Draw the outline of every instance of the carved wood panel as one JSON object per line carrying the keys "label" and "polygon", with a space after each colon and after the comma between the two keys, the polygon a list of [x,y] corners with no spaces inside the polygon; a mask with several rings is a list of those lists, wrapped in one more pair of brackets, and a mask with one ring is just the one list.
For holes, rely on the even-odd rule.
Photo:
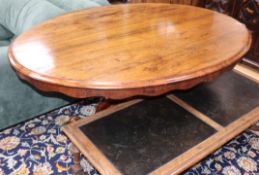
{"label": "carved wood panel", "polygon": [[200,0],[170,0],[170,3],[173,4],[180,4],[191,5],[195,5],[195,6],[199,4]]}
{"label": "carved wood panel", "polygon": [[257,0],[239,0],[239,4],[238,11],[236,18],[245,24],[251,30],[253,37],[253,41],[252,46],[249,52],[246,56],[246,57],[245,61],[255,65],[255,66],[259,67],[259,1]]}
{"label": "carved wood panel", "polygon": [[204,7],[212,10],[217,11],[221,13],[228,14],[226,15],[234,16],[236,11],[237,4],[236,0],[204,0]]}
{"label": "carved wood panel", "polygon": [[128,0],[128,2],[133,3],[170,3],[170,0]]}
{"label": "carved wood panel", "polygon": [[255,0],[239,0],[239,9],[237,17],[240,21],[244,23],[252,30],[258,30],[259,28],[259,0],[258,2]]}

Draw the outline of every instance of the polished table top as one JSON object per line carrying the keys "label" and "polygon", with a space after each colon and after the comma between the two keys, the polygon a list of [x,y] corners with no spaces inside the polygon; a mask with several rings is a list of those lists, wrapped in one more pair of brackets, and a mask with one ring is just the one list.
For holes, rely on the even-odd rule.
{"label": "polished table top", "polygon": [[190,6],[163,4],[147,4],[114,5],[106,7],[94,8],[67,14],[53,19],[41,24],[22,34],[14,41],[9,49],[10,62],[20,77],[43,91],[51,91],[60,92],[72,97],[83,98],[93,96],[103,96],[107,98],[120,99],[137,95],[146,95],[150,96],[159,95],[175,89],[187,89],[202,82],[212,80],[217,77],[223,72],[233,67],[249,49],[251,42],[251,35],[245,26],[237,21],[225,15],[205,9]]}

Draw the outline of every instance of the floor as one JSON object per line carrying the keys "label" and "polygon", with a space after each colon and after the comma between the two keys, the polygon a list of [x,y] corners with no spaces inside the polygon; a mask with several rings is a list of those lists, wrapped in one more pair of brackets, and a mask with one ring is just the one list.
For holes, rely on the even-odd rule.
{"label": "floor", "polygon": [[[84,101],[77,104],[71,105],[38,117],[27,122],[5,130],[0,133],[0,174],[11,174],[15,175],[20,174],[42,174],[46,175],[53,174],[70,174],[70,167],[73,163],[68,147],[71,143],[61,131],[62,125],[68,121],[70,115],[74,115],[82,117],[86,117],[95,113],[95,101]],[[243,133],[205,159],[201,162],[185,172],[186,175],[201,174],[248,174],[259,174],[259,122]],[[98,174],[90,164],[82,157],[81,164],[84,168],[86,174]]]}
{"label": "floor", "polygon": [[[77,116],[83,118],[91,115],[95,113],[95,109],[98,99],[88,99],[53,111],[34,118],[26,122],[4,130],[0,132],[0,175],[28,175],[30,174],[43,175],[57,174],[64,175],[72,174],[70,168],[73,164],[72,156],[68,148],[72,144],[62,131],[62,126],[70,120],[70,116]],[[258,86],[251,81],[230,72],[208,85],[202,85],[190,91],[184,93],[180,92],[174,93],[178,98],[185,99],[190,104],[200,111],[211,117],[224,126],[235,120],[237,116],[242,115],[254,107],[258,105]],[[255,175],[259,174],[259,121],[250,128],[207,157],[199,163],[186,171],[182,174],[189,175],[212,174],[215,175],[221,174],[232,175]],[[97,175],[98,173],[88,162],[82,155],[81,157],[81,166],[84,168],[85,174]],[[188,140],[185,134],[181,134],[182,139]],[[156,108],[160,106],[151,104]],[[187,128],[186,132],[189,132]]]}

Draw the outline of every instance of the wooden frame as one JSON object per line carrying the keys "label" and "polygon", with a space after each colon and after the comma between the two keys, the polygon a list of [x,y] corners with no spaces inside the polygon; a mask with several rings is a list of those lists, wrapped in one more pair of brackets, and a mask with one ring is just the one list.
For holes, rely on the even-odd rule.
{"label": "wooden frame", "polygon": [[251,80],[257,82],[255,83],[259,83],[259,71],[248,66],[243,64],[239,64],[234,67],[234,71],[243,76]]}
{"label": "wooden frame", "polygon": [[143,100],[134,100],[127,102],[113,106],[103,111],[99,112],[94,115],[70,124],[63,126],[63,130],[66,134],[80,151],[82,152],[84,156],[86,156],[89,161],[97,168],[97,170],[103,174],[111,175],[119,175],[120,173],[112,164],[103,154],[91,141],[91,140],[84,135],[80,130],[79,127],[92,122],[94,121],[102,118],[108,116],[108,115],[123,109],[142,101]]}
{"label": "wooden frame", "polygon": [[[226,127],[224,127],[218,124],[205,115],[203,115],[203,121],[218,130],[218,131],[207,139],[200,143],[174,159],[170,161],[166,164],[157,169],[150,173],[150,175],[174,174],[178,174],[182,172],[186,169],[190,167],[223,145],[246,129],[258,120],[259,120],[259,106],[253,110],[238,119]],[[71,124],[64,126],[63,130],[71,140],[87,158],[100,173],[104,175],[111,175],[109,174],[118,175],[122,174],[115,167],[97,147],[93,143],[90,139],[81,132],[79,128],[82,126],[104,117],[106,117],[113,113],[128,107],[141,101],[142,100],[134,100],[129,102],[128,102],[114,106],[108,109],[98,113],[90,117],[83,119]],[[201,118],[199,114],[197,116],[196,110],[191,108],[188,104],[181,104],[181,106],[186,109],[200,119]],[[175,96],[169,95],[168,98],[175,102],[179,99]]]}
{"label": "wooden frame", "polygon": [[[214,151],[248,128],[254,123],[259,120],[259,106],[247,113],[225,127],[219,124],[204,114],[200,112],[182,100],[175,96],[170,94],[166,96],[168,98],[192,114],[196,117],[216,130],[217,132],[206,139],[165,164],[151,172],[150,175],[161,175],[178,174],[189,168]],[[106,117],[115,112],[119,111],[137,103],[143,101],[140,99],[138,100],[133,100],[113,106],[103,111],[99,112],[92,116],[75,122],[68,125],[64,126],[63,130],[71,140],[79,149],[82,153],[92,164],[101,174],[106,175],[121,175],[121,173],[108,159],[94,144],[88,137],[81,132],[80,127],[90,123],[96,120]],[[256,80],[255,73],[251,73],[251,69],[246,71],[242,71],[242,75],[246,77],[249,76],[251,80],[253,80],[258,83]],[[239,71],[244,70],[241,64],[235,68],[235,71]]]}

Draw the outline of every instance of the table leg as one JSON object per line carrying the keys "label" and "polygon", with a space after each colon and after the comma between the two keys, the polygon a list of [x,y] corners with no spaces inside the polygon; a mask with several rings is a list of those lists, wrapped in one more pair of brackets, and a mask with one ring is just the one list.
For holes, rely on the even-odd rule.
{"label": "table leg", "polygon": [[111,106],[111,103],[109,102],[110,101],[104,98],[103,97],[97,105],[96,108],[96,112],[99,112],[105,109],[106,109]]}
{"label": "table leg", "polygon": [[[71,166],[71,173],[77,175],[84,175],[84,172],[80,164],[80,152],[75,145],[71,143],[68,148],[72,155],[73,161],[74,161],[74,165]],[[72,123],[80,119],[80,117],[76,116],[71,116],[69,122],[68,120],[67,124]]]}
{"label": "table leg", "polygon": [[[71,146],[70,144],[69,149],[71,153],[73,158],[74,164],[71,168],[71,173],[77,175],[84,175],[84,172],[80,164],[80,152],[78,148],[73,144],[71,142]],[[101,99],[99,103],[97,104],[96,108],[96,112],[102,111],[102,110],[106,109],[111,106],[108,100],[104,99]],[[72,123],[82,118],[76,116],[72,116],[68,123]]]}
{"label": "table leg", "polygon": [[84,175],[84,172],[80,164],[80,152],[77,147],[73,144],[72,143],[69,147],[69,149],[72,154],[73,159],[74,163],[74,164],[71,168],[71,173],[77,175]]}

